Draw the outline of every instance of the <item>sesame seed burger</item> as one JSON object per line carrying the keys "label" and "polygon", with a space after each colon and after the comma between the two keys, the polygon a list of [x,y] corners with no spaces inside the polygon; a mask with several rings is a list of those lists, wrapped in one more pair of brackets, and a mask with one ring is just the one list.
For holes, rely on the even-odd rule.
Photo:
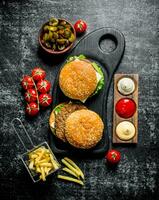
{"label": "sesame seed burger", "polygon": [[65,122],[68,116],[72,113],[77,110],[84,109],[86,109],[87,108],[83,105],[82,104],[69,102],[69,103],[64,102],[56,106],[53,110],[50,115],[49,122],[50,128],[53,134],[58,138],[64,142],[67,142],[65,135]]}
{"label": "sesame seed burger", "polygon": [[68,97],[72,99],[79,100],[84,103],[89,97],[94,95],[103,88],[104,84],[104,75],[99,65],[98,65],[94,62],[92,62],[85,57],[84,55],[79,55],[81,56],[74,56],[69,58],[66,63],[63,67],[60,72],[59,79],[59,85],[63,93]]}
{"label": "sesame seed burger", "polygon": [[96,113],[92,111],[87,109],[88,110],[80,109],[82,110],[78,110],[69,115],[65,122],[65,136],[67,141],[73,146],[80,149],[89,149],[95,146],[102,138],[103,133],[104,125],[99,115]]}

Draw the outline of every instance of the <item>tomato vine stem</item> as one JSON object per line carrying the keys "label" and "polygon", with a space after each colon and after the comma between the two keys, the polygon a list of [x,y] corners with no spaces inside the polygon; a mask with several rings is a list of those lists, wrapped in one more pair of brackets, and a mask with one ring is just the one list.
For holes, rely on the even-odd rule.
{"label": "tomato vine stem", "polygon": [[37,94],[37,98],[38,110],[40,110],[39,101],[39,97],[37,88],[34,80],[33,77],[31,77],[35,88]]}

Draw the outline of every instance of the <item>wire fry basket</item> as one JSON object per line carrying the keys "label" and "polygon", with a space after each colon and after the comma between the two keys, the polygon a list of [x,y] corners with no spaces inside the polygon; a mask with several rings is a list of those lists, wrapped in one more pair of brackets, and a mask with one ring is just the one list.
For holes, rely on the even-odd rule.
{"label": "wire fry basket", "polygon": [[[34,144],[28,133],[25,128],[22,122],[19,118],[14,118],[11,122],[11,124],[15,132],[23,146],[26,152],[22,154],[19,156],[27,170],[30,176],[34,183],[39,181],[41,180],[38,173],[34,171],[29,168],[29,154],[34,151],[38,149],[39,148],[43,147],[49,150],[49,152],[52,156],[56,163],[57,163],[58,167],[57,169],[53,169],[49,172],[47,176],[51,175],[53,173],[58,170],[59,170],[60,166],[60,165],[56,158],[51,149],[46,141],[43,142],[38,145],[34,145]],[[26,146],[22,138],[19,134],[16,128],[15,127],[15,121],[17,121],[25,133],[26,136],[32,148],[31,149]]]}

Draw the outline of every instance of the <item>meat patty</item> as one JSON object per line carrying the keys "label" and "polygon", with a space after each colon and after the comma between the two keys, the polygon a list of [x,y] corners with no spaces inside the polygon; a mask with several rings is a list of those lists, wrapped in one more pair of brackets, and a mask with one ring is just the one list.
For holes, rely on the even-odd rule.
{"label": "meat patty", "polygon": [[61,108],[61,111],[56,115],[55,120],[55,132],[56,130],[55,134],[58,138],[65,142],[67,141],[65,135],[65,122],[69,115],[74,112],[74,111],[83,109],[87,109],[84,105],[75,103],[67,103],[69,104],[65,104],[63,108]]}

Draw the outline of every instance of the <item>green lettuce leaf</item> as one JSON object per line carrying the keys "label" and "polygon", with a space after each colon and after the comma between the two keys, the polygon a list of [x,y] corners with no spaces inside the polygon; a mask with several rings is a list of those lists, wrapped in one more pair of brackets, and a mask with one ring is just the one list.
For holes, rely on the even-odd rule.
{"label": "green lettuce leaf", "polygon": [[76,59],[81,59],[79,60],[83,59],[87,59],[86,58],[83,54],[78,55],[80,56],[71,56],[67,59],[67,63],[72,61]]}
{"label": "green lettuce leaf", "polygon": [[61,110],[64,106],[64,104],[61,104],[57,106],[54,108],[54,112],[56,116]]}
{"label": "green lettuce leaf", "polygon": [[92,96],[96,94],[103,88],[104,84],[104,75],[100,67],[101,66],[99,66],[94,62],[93,61],[92,65],[97,72],[98,73],[102,76],[101,77],[97,85],[96,89],[93,94]]}

